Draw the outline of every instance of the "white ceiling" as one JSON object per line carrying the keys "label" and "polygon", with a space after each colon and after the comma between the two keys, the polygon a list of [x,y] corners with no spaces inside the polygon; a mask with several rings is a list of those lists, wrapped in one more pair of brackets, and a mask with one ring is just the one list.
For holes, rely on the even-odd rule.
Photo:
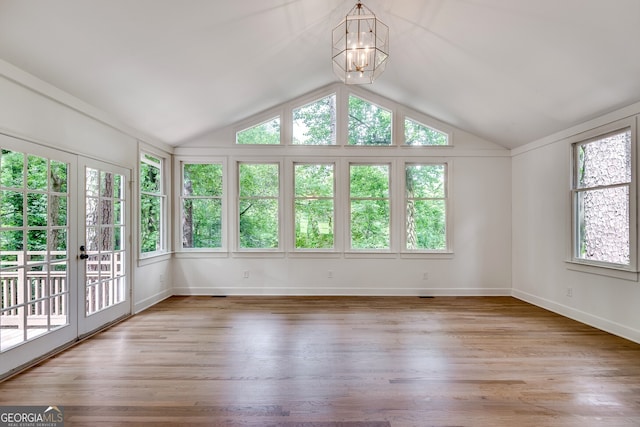
{"label": "white ceiling", "polygon": [[[143,132],[174,146],[337,80],[331,68],[330,31],[356,1],[332,0],[0,0],[0,58],[108,113]],[[372,0],[364,2],[390,29],[390,57],[386,72],[368,89],[511,149],[640,100],[640,57],[637,46],[640,39],[640,0]]]}

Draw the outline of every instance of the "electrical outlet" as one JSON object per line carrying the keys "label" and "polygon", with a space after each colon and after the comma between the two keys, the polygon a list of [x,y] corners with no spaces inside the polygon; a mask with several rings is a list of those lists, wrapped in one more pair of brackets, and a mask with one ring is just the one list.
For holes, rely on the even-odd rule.
{"label": "electrical outlet", "polygon": [[567,294],[566,292],[567,297],[572,297],[573,295],[573,289],[569,287],[568,289],[567,287]]}
{"label": "electrical outlet", "polygon": [[327,277],[330,279],[334,278],[333,277],[333,271],[329,270],[327,274]]}
{"label": "electrical outlet", "polygon": [[429,278],[429,274],[428,272],[424,272],[423,275],[422,279],[424,280],[428,280]]}
{"label": "electrical outlet", "polygon": [[243,276],[243,278],[248,279],[250,277],[250,273],[249,270],[245,270],[247,271],[244,271]]}

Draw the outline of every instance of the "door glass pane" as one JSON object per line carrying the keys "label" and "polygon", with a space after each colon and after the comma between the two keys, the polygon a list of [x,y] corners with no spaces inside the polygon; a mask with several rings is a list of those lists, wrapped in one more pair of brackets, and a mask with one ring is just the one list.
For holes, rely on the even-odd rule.
{"label": "door glass pane", "polygon": [[68,164],[39,156],[6,150],[0,150],[0,259],[2,270],[0,274],[0,295],[2,299],[0,310],[0,352],[48,333],[53,329],[69,324],[68,310],[69,296],[67,260],[68,218]]}
{"label": "door glass pane", "polygon": [[28,155],[27,188],[31,190],[47,190],[48,186],[48,178],[47,176],[48,164],[47,160],[41,157]]}
{"label": "door glass pane", "polygon": [[[89,256],[85,261],[85,314],[90,315],[124,301],[124,289],[119,289],[113,279],[119,274],[124,275],[122,250],[124,231],[123,219],[124,215],[124,176],[114,173],[91,168],[86,168],[86,175],[86,233],[85,247]],[[99,191],[94,191],[97,177],[99,177]],[[125,284],[123,276],[122,287]]]}

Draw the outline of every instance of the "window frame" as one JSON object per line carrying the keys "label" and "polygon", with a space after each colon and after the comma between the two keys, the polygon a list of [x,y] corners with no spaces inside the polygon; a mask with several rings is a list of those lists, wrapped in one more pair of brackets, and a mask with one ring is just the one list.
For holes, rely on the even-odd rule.
{"label": "window frame", "polygon": [[[570,165],[569,169],[570,237],[567,249],[567,267],[572,270],[609,276],[632,280],[637,280],[638,264],[637,209],[637,133],[636,116],[604,125],[574,136],[568,139],[568,145]],[[629,265],[603,261],[591,260],[578,257],[579,234],[578,229],[578,217],[579,213],[577,204],[578,196],[585,189],[578,189],[576,180],[578,167],[577,146],[599,140],[625,131],[629,129],[631,140],[631,180],[628,185],[629,191]]]}
{"label": "window frame", "polygon": [[[345,163],[344,184],[346,201],[343,213],[345,216],[344,238],[345,254],[364,254],[368,255],[375,254],[385,254],[394,256],[398,252],[396,248],[397,234],[397,227],[394,227],[395,222],[394,183],[394,175],[396,161],[381,158],[357,159],[346,159]],[[352,225],[351,208],[352,204],[351,189],[351,165],[360,166],[380,166],[384,165],[388,166],[388,195],[387,199],[389,203],[389,247],[377,249],[373,248],[363,248],[361,249],[352,247]],[[375,198],[359,198],[363,200],[372,200]]]}
{"label": "window frame", "polygon": [[[233,252],[237,255],[256,255],[254,254],[267,255],[269,254],[276,255],[284,254],[285,248],[284,229],[286,228],[285,223],[285,216],[283,206],[284,192],[284,183],[285,179],[283,159],[274,157],[264,157],[260,158],[252,157],[243,157],[234,159],[233,181],[234,191],[234,201],[233,205],[234,225],[233,233],[234,237]],[[277,231],[278,245],[276,248],[242,248],[240,244],[240,204],[241,200],[240,193],[240,164],[274,164],[278,165],[278,194],[277,198],[278,204],[278,233]]]}
{"label": "window frame", "polygon": [[[291,190],[286,193],[291,194],[290,213],[291,211],[290,224],[286,224],[291,231],[291,238],[287,241],[291,246],[291,252],[299,254],[312,253],[338,253],[341,246],[341,240],[339,234],[340,229],[339,225],[341,221],[339,211],[341,205],[339,201],[338,193],[339,169],[339,158],[334,157],[327,159],[313,159],[309,158],[299,159],[295,159],[291,161],[291,174],[290,172]],[[305,199],[296,197],[295,187],[296,171],[296,165],[333,165],[333,196],[331,199],[333,202],[333,248],[296,248],[296,211],[295,207],[297,199]],[[330,199],[323,196],[322,199]]]}
{"label": "window frame", "polygon": [[[150,146],[141,146],[138,151],[139,153],[137,166],[138,190],[138,205],[137,209],[138,215],[137,228],[137,247],[138,259],[141,261],[170,255],[169,228],[169,215],[168,208],[171,202],[167,192],[170,167],[171,160],[169,155],[158,150],[154,149]],[[154,251],[142,252],[142,242],[141,235],[142,231],[141,224],[143,217],[141,207],[141,200],[143,195],[148,195],[159,198],[161,206],[160,211],[160,248]],[[142,182],[140,178],[141,166],[142,162],[150,163],[144,159],[145,154],[160,160],[160,191],[157,193],[151,193],[142,190]]]}
{"label": "window frame", "polygon": [[[401,175],[400,180],[402,186],[401,190],[402,196],[402,208],[401,222],[402,226],[400,234],[401,244],[401,248],[400,253],[404,255],[411,254],[446,255],[452,254],[453,231],[451,193],[452,186],[451,182],[452,168],[453,161],[449,159],[439,160],[432,158],[414,158],[416,159],[404,160],[402,161],[398,171]],[[409,249],[407,246],[407,221],[406,208],[408,201],[406,190],[406,167],[413,165],[429,165],[444,166],[444,185],[445,223],[445,248],[440,250],[436,249]]]}
{"label": "window frame", "polygon": [[[208,158],[196,157],[176,157],[174,175],[176,180],[175,184],[176,192],[176,199],[179,203],[177,207],[176,216],[178,220],[175,235],[177,252],[180,256],[195,255],[205,253],[219,254],[228,252],[228,187],[228,170],[226,158],[206,156]],[[218,197],[216,196],[205,196],[200,198],[219,198],[221,201],[221,246],[217,248],[210,247],[206,248],[185,248],[182,244],[183,232],[182,227],[183,215],[183,211],[182,207],[185,196],[183,195],[184,169],[184,164],[209,164],[220,165],[222,168],[222,195]]]}

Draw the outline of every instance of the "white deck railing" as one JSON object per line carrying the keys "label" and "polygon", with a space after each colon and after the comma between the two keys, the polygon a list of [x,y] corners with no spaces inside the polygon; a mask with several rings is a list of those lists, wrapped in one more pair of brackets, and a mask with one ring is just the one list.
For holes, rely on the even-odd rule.
{"label": "white deck railing", "polygon": [[[1,268],[0,275],[0,328],[14,328],[21,329],[63,325],[68,322],[68,297],[67,271],[46,270],[57,263],[53,260],[47,264],[46,257],[66,256],[66,252],[22,251],[2,251],[3,259],[0,263]],[[115,253],[113,262],[102,263],[97,259],[90,258],[85,261],[87,283],[95,285],[86,287],[87,312],[94,312],[109,305],[119,298],[112,283],[103,280],[123,275],[122,253]],[[61,260],[59,265],[63,265],[67,261]]]}

